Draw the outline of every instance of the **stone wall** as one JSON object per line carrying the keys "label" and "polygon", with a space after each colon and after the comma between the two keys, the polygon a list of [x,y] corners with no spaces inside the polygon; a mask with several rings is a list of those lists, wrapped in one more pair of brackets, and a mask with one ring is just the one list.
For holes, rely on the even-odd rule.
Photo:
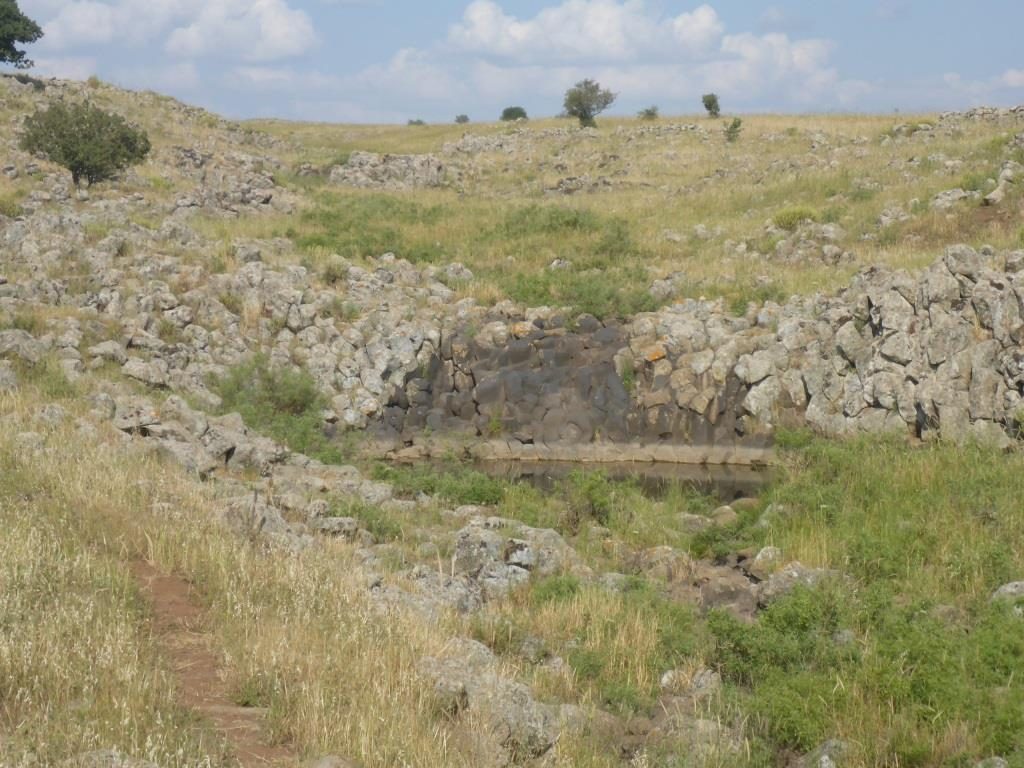
{"label": "stone wall", "polygon": [[513,445],[577,446],[610,445],[633,449],[650,445],[762,447],[779,425],[808,426],[828,436],[884,431],[923,439],[982,440],[1009,446],[1019,431],[1024,383],[1024,251],[1001,255],[954,245],[928,269],[916,274],[879,268],[864,269],[839,295],[796,298],[784,305],[769,303],[738,318],[727,313],[721,303],[693,300],[635,317],[629,324],[601,323],[587,315],[569,321],[551,312],[490,314],[445,330],[435,354],[386,399],[377,431],[408,447],[429,432],[504,440]]}
{"label": "stone wall", "polygon": [[490,316],[481,327],[466,324],[443,336],[438,353],[403,388],[395,391],[384,410],[377,434],[409,444],[428,434],[507,440],[510,444],[581,447],[590,444],[634,445],[737,445],[761,447],[768,435],[747,419],[742,405],[750,390],[736,375],[727,375],[721,386],[705,386],[707,401],[700,410],[679,404],[671,389],[672,369],[662,349],[653,348],[636,362],[629,350],[631,327],[612,321],[604,323],[585,315],[570,321],[556,315],[537,318]]}

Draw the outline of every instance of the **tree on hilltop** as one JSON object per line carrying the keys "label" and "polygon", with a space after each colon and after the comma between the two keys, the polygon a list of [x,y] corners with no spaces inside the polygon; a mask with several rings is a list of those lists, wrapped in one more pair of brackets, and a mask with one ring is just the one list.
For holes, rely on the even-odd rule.
{"label": "tree on hilltop", "polygon": [[501,114],[500,120],[507,122],[519,120],[524,120],[528,119],[526,110],[520,106],[510,106],[505,108]]}
{"label": "tree on hilltop", "polygon": [[578,118],[581,127],[592,127],[596,125],[595,117],[615,101],[616,95],[609,90],[602,89],[599,83],[593,80],[586,79],[579,82],[573,87],[567,90],[564,101],[564,111],[567,116]]}
{"label": "tree on hilltop", "polygon": [[16,0],[0,0],[0,63],[8,63],[19,69],[24,69],[32,66],[33,62],[26,58],[25,52],[16,48],[18,44],[34,43],[44,35],[38,24],[23,14],[20,9]]}

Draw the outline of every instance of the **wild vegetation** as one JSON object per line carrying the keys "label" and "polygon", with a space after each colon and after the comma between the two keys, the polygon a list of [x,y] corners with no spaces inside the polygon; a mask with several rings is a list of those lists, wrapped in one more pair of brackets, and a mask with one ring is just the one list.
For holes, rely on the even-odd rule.
{"label": "wild vegetation", "polygon": [[[427,465],[384,464],[361,458],[324,429],[332,403],[318,390],[314,360],[292,367],[237,353],[204,383],[217,398],[190,402],[203,426],[237,413],[247,427],[301,454],[275,467],[234,465],[231,451],[214,468],[185,466],[153,440],[172,423],[123,404],[159,396],[168,412],[176,381],[116,364],[124,349],[185,348],[189,324],[175,325],[153,298],[212,287],[197,304],[203,312],[229,311],[234,321],[213,331],[228,343],[265,331],[274,358],[297,362],[299,324],[286,312],[252,310],[252,294],[222,290],[235,275],[304,274],[333,295],[321,307],[336,332],[322,344],[351,345],[363,297],[345,293],[349,269],[377,270],[384,252],[436,269],[456,301],[564,305],[608,319],[703,295],[723,299],[741,313],[786,296],[836,289],[866,264],[920,268],[953,240],[1024,249],[1016,191],[1001,206],[981,205],[1007,161],[1024,159],[1013,131],[1002,123],[883,116],[745,116],[732,142],[717,121],[665,117],[607,118],[587,132],[557,120],[472,125],[484,150],[461,144],[466,125],[333,126],[262,121],[236,127],[152,95],[127,95],[99,82],[87,86],[98,107],[133,116],[153,142],[132,173],[89,190],[94,200],[40,198],[67,174],[44,160],[0,178],[0,216],[13,233],[32,218],[67,210],[87,217],[70,256],[4,251],[2,282],[71,291],[88,279],[81,251],[132,265],[121,300],[143,305],[144,322],[125,328],[111,313],[58,301],[29,303],[2,293],[0,392],[0,765],[54,765],[105,748],[162,766],[232,766],[231,741],[181,701],[181,679],[154,630],[152,607],[132,568],[142,560],[184,579],[204,620],[194,630],[214,650],[236,705],[264,713],[267,737],[302,761],[336,753],[366,766],[793,766],[833,743],[833,766],[973,766],[998,755],[1012,768],[1024,767],[1024,603],[999,587],[1024,579],[1024,455],[984,445],[862,435],[831,441],[801,430],[777,433],[778,463],[755,497],[724,511],[712,488],[677,481],[653,493],[637,481],[578,469],[543,487],[490,475],[453,457]],[[195,187],[182,146],[257,153],[269,144],[281,160],[260,168],[294,204],[292,212],[197,209],[187,221],[204,246],[162,235],[150,253],[123,235],[178,230],[161,213]],[[487,678],[565,719],[540,756],[503,742],[463,689],[450,698],[424,668],[469,637],[495,656]],[[440,609],[430,599],[466,581],[459,536],[492,534],[507,546],[551,530],[572,554],[467,611]],[[436,154],[454,171],[440,188],[395,189],[333,186],[326,171],[358,152]],[[701,575],[729,572],[760,589],[772,576],[750,570],[759,554],[776,550],[818,576],[746,611],[700,607]],[[834,225],[835,243],[852,258],[837,264],[782,258],[786,246]],[[258,521],[236,517],[263,504],[279,508],[301,546],[276,546]],[[22,358],[17,342],[76,335],[89,364],[76,367],[66,345]],[[123,227],[93,213],[137,193],[144,199]],[[5,125],[31,113],[31,98],[19,89],[0,101]],[[347,490],[356,474],[372,494],[385,485],[396,498],[357,497]],[[943,209],[932,202],[955,187],[980,194]],[[628,392],[642,372],[624,366],[619,375]],[[655,280],[672,282],[667,294],[652,295]]]}
{"label": "wild vegetation", "polygon": [[63,166],[71,172],[73,183],[77,186],[84,180],[91,185],[111,178],[129,166],[141,162],[150,151],[150,142],[144,131],[132,126],[121,116],[101,109],[88,103],[56,103],[27,117],[21,139],[22,148]]}

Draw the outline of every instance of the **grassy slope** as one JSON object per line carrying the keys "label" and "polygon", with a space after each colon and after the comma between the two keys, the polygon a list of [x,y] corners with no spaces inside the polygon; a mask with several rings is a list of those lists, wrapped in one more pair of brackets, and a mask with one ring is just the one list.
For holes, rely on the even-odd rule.
{"label": "grassy slope", "polygon": [[[740,142],[726,144],[714,120],[683,118],[711,131],[706,141],[695,134],[629,137],[617,132],[681,122],[675,118],[648,123],[630,119],[602,120],[597,137],[547,137],[514,152],[474,155],[472,173],[462,176],[461,189],[385,195],[344,190],[315,190],[313,208],[298,222],[267,222],[267,231],[292,234],[314,254],[370,255],[384,248],[418,261],[463,261],[478,277],[465,291],[486,301],[508,296],[527,302],[570,301],[582,293],[585,308],[627,313],[644,307],[640,295],[653,279],[678,270],[687,274],[683,295],[721,295],[737,302],[838,288],[862,265],[880,263],[914,269],[930,262],[937,250],[954,239],[1000,246],[1020,245],[1020,219],[965,203],[948,214],[930,212],[926,205],[933,195],[956,186],[986,190],[1001,164],[1008,135],[986,124],[966,124],[959,130],[882,145],[881,140],[896,122],[889,116],[747,116]],[[305,125],[271,121],[253,125],[297,144],[296,158],[327,164],[355,149],[383,152],[436,152],[465,131],[486,136],[515,130],[500,124],[406,127]],[[857,262],[837,268],[819,264],[789,265],[723,253],[723,241],[745,242],[763,251],[774,247],[763,235],[764,222],[795,206],[807,208],[823,220],[838,223],[848,232],[842,246],[857,255]],[[607,176],[617,185],[613,190],[567,197],[543,192],[565,176]],[[895,203],[909,209],[911,201],[920,200],[914,221],[879,229],[878,214]],[[554,277],[542,271],[555,258],[570,258],[575,268]],[[710,242],[690,236],[698,223],[723,233]],[[572,125],[563,121],[531,121],[529,132]],[[900,122],[935,122],[934,118],[901,116]],[[681,243],[665,238],[666,229],[683,235]],[[576,217],[556,215],[568,208]],[[944,161],[963,161],[949,169]],[[825,147],[813,147],[824,136]]]}
{"label": "grassy slope", "polygon": [[[455,501],[497,497],[500,514],[563,529],[592,566],[628,571],[628,549],[668,543],[704,556],[773,544],[806,564],[833,567],[850,578],[782,603],[756,628],[697,616],[640,579],[617,598],[569,578],[542,581],[469,622],[449,618],[438,624],[382,617],[371,610],[350,547],[337,543],[301,559],[257,551],[210,522],[211,491],[102,430],[94,437],[70,424],[46,435],[46,454],[36,458],[18,446],[17,433],[40,428],[33,414],[56,398],[75,414],[102,371],[73,388],[43,365],[20,395],[0,395],[0,525],[0,762],[17,764],[32,753],[46,765],[85,749],[111,746],[170,765],[220,764],[220,747],[172,704],[165,671],[144,634],[144,610],[127,575],[126,561],[142,555],[195,581],[207,600],[240,698],[270,706],[277,733],[311,755],[335,750],[361,759],[366,766],[415,765],[471,765],[447,734],[415,672],[415,661],[454,634],[471,634],[491,644],[540,694],[629,713],[655,699],[658,675],[672,665],[688,673],[710,663],[723,672],[727,689],[705,714],[742,727],[750,766],[834,736],[851,742],[854,766],[963,765],[997,752],[1024,767],[1021,677],[1024,667],[1019,618],[987,601],[1000,582],[1024,578],[1024,532],[1019,511],[1024,458],[936,444],[912,450],[901,443],[792,441],[788,471],[765,496],[790,511],[769,528],[757,527],[758,509],[723,534],[692,538],[678,528],[679,511],[709,512],[712,502],[681,492],[660,502],[647,501],[634,489],[584,481],[555,495],[458,479],[432,481]],[[661,231],[720,226],[734,240],[757,238],[764,220],[799,204],[842,222],[861,261],[919,267],[953,239],[1017,245],[1019,222],[964,205],[949,216],[927,213],[874,241],[860,243],[881,210],[992,174],[1004,140],[990,126],[974,125],[933,143],[880,146],[878,137],[894,123],[889,117],[750,117],[738,145],[686,136],[623,144],[612,130],[620,121],[603,121],[600,138],[560,148],[555,138],[537,149],[534,166],[500,156],[485,156],[464,197],[451,190],[389,195],[321,189],[282,175],[309,199],[297,218],[199,222],[207,233],[227,243],[237,236],[293,234],[313,267],[346,248],[357,260],[390,249],[423,260],[461,259],[479,276],[462,291],[482,298],[577,299],[582,290],[595,308],[627,309],[651,277],[683,269],[697,291],[733,299],[836,287],[853,270],[743,263],[694,238],[670,244]],[[287,161],[326,163],[353,149],[426,152],[462,135],[462,127],[384,128],[264,124],[258,126],[298,142]],[[539,191],[562,176],[597,170],[595,156],[616,155],[628,181],[650,180],[653,187],[552,199]],[[160,149],[201,140],[221,152],[229,147],[210,120],[177,126],[155,99],[136,110]],[[747,173],[808,152],[810,131],[869,137],[844,155],[842,167]],[[410,519],[354,510],[409,558],[442,522],[440,514]],[[589,735],[558,744],[558,765],[619,766],[615,747]],[[152,162],[140,168],[140,189],[170,199],[186,182]],[[569,664],[561,673],[530,662],[515,641],[531,635]],[[905,173],[907,158],[941,152],[966,161],[960,170]],[[579,274],[560,282],[536,274],[556,255],[575,259]],[[579,505],[603,509],[613,544],[588,521],[576,525]],[[0,178],[0,199],[27,195],[35,180]],[[28,327],[67,310],[47,309],[17,320]],[[224,266],[226,248],[194,257]],[[119,93],[103,89],[96,98],[126,108]],[[837,649],[832,636],[848,629],[854,642]],[[549,166],[557,148],[570,171]],[[501,132],[507,127],[471,125],[472,132]],[[721,167],[726,180],[700,182]],[[93,196],[124,194],[100,187]]]}
{"label": "grassy slope", "polygon": [[[144,612],[125,569],[132,557],[147,557],[200,585],[240,699],[270,707],[275,732],[310,755],[333,750],[360,757],[367,766],[399,765],[411,753],[422,766],[473,765],[454,741],[450,743],[414,666],[453,634],[471,634],[490,644],[540,695],[629,714],[652,705],[665,669],[690,673],[707,664],[722,671],[728,685],[704,715],[742,728],[751,765],[768,765],[778,749],[806,750],[829,736],[850,742],[856,765],[954,765],[999,752],[1019,766],[1024,758],[1024,649],[1019,616],[987,599],[996,586],[1024,573],[1024,529],[1019,512],[1024,458],[935,444],[913,450],[897,442],[790,440],[786,471],[764,498],[785,510],[770,527],[757,526],[757,510],[714,539],[687,536],[676,527],[680,509],[708,512],[713,502],[682,494],[651,502],[629,487],[575,479],[556,495],[486,484],[477,478],[434,482],[452,501],[498,500],[498,512],[561,528],[594,567],[628,570],[627,548],[665,540],[701,555],[774,544],[806,563],[836,568],[845,578],[780,602],[754,627],[714,614],[707,618],[664,597],[656,582],[635,578],[619,596],[567,576],[544,579],[470,619],[427,622],[373,612],[351,546],[337,543],[301,557],[259,551],[211,522],[212,491],[109,433],[41,428],[33,414],[58,391],[73,416],[94,382],[58,389],[52,371],[34,375],[21,396],[0,396],[7,426],[0,437],[4,535],[0,563],[0,699],[7,736],[4,759],[16,763],[29,751],[53,761],[86,748],[115,746],[174,765],[191,765],[203,755],[219,765],[219,747],[172,705],[166,675],[142,631]],[[556,765],[617,766],[616,749],[594,734],[561,742]],[[414,527],[430,524],[430,515],[380,528],[409,557],[422,541]],[[618,545],[569,512],[581,495],[601,516]],[[521,649],[525,638],[569,662],[562,671],[531,660]],[[17,434],[30,428],[45,434],[45,453],[35,456],[18,447]],[[416,477],[391,476],[415,492]],[[845,645],[833,642],[840,630],[848,633]]]}

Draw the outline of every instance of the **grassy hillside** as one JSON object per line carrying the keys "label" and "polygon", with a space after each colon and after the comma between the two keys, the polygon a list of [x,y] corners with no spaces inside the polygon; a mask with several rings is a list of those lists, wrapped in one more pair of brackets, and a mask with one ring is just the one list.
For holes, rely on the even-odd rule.
{"label": "grassy hillside", "polygon": [[[1023,161],[1018,122],[926,116],[745,116],[739,141],[726,142],[721,122],[692,117],[606,121],[586,133],[561,120],[458,126],[345,126],[264,121],[236,125],[162,97],[91,83],[60,86],[124,114],[148,129],[155,152],[122,180],[77,193],[55,167],[18,158],[17,173],[0,175],[0,358],[0,765],[118,765],[129,768],[241,765],[231,733],[188,698],[189,679],[137,573],[140,561],[180,578],[193,622],[175,642],[202,645],[234,707],[259,715],[259,736],[287,753],[280,765],[311,765],[322,756],[369,768],[473,766],[965,768],[999,755],[1010,768],[1024,768],[1024,629],[1019,585],[1024,579],[1024,455],[983,446],[867,436],[831,441],[800,431],[779,434],[779,466],[759,495],[732,504],[682,481],[652,495],[639,483],[581,469],[543,489],[489,476],[454,459],[427,466],[339,465],[353,454],[324,427],[326,402],[307,368],[271,370],[264,359],[218,361],[217,402],[177,397],[174,377],[125,374],[125,350],[164,348],[200,359],[214,344],[263,333],[287,359],[294,334],[282,318],[223,288],[245,262],[237,245],[259,237],[266,271],[304,265],[326,291],[349,263],[375,269],[382,252],[441,267],[458,260],[473,272],[449,278],[457,299],[567,305],[601,315],[623,315],[696,296],[722,297],[740,313],[751,303],[839,288],[866,265],[920,268],[951,242],[1024,249],[1020,192],[996,206],[981,205],[1006,162]],[[447,167],[448,186],[400,192],[333,187],[326,172],[354,152],[435,153]],[[215,184],[222,163],[273,179],[292,211],[200,206],[185,221],[206,240],[183,237],[177,201]],[[190,424],[210,443],[243,421],[250,428],[312,456],[236,462],[234,443],[202,467],[167,451],[167,438],[192,448]],[[35,90],[0,91],[0,117],[12,155],[18,122],[46,97]],[[486,599],[487,567],[524,553],[520,581]],[[327,304],[339,346],[355,337],[350,297],[336,293]],[[123,324],[114,299],[88,288],[96,263],[135,313]],[[71,217],[81,224],[79,240],[46,239]],[[197,331],[186,311],[237,321]],[[944,208],[932,205],[937,195],[959,187],[969,196]],[[254,519],[261,504],[275,510],[277,531]],[[651,295],[651,283],[675,275],[666,293]],[[182,148],[211,158],[199,170]],[[529,556],[558,564],[545,572]]]}

